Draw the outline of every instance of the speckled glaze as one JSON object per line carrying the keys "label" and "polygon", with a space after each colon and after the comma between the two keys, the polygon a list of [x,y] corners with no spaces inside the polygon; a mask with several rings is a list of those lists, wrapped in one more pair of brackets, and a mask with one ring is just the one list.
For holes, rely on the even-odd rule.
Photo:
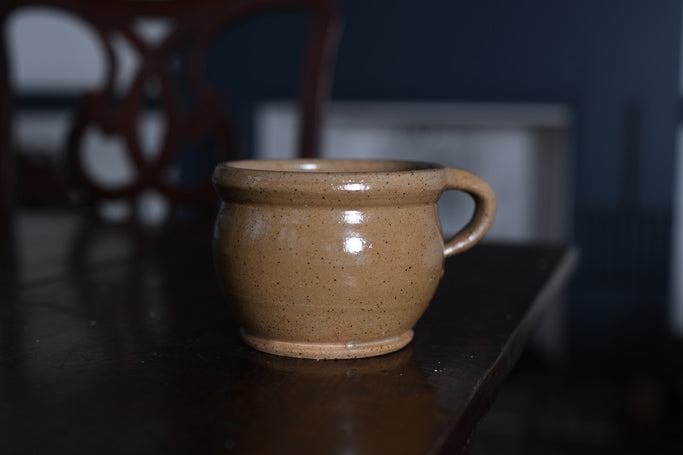
{"label": "speckled glaze", "polygon": [[[219,282],[241,326],[241,336],[247,344],[259,350],[279,355],[320,359],[369,357],[395,351],[409,343],[413,335],[412,328],[426,309],[442,276],[444,258],[468,249],[482,238],[492,223],[496,208],[495,196],[487,183],[467,171],[426,163],[399,161],[318,160],[253,161],[222,162],[214,171],[213,181],[222,202],[214,228],[214,259]],[[463,190],[475,200],[475,211],[470,223],[444,244],[435,205],[442,193],[449,189]]]}

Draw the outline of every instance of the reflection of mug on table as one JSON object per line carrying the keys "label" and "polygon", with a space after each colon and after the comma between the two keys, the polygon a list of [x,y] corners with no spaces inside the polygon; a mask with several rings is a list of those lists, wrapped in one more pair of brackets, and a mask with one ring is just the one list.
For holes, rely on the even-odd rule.
{"label": "reflection of mug on table", "polygon": [[409,347],[398,352],[371,359],[324,362],[273,356],[250,350],[243,351],[237,364],[230,365],[230,373],[233,379],[220,393],[221,399],[214,401],[212,412],[215,422],[236,422],[223,430],[222,436],[229,441],[235,453],[263,454],[268,453],[299,454],[349,453],[368,454],[427,453],[433,442],[437,425],[436,392],[425,378]]}
{"label": "reflection of mug on table", "polygon": [[[492,223],[496,207],[495,196],[487,183],[467,171],[432,164],[401,161],[373,161],[295,160],[291,161],[243,161],[223,163],[215,169],[213,181],[222,202],[214,233],[214,255],[219,282],[242,328],[241,334],[246,343],[260,350],[282,355],[315,358],[348,358],[374,356],[401,349],[413,338],[412,328],[427,307],[442,275],[444,258],[468,249],[482,238]],[[442,193],[447,189],[463,190],[474,198],[475,210],[470,222],[452,238],[444,243],[435,205]]]}

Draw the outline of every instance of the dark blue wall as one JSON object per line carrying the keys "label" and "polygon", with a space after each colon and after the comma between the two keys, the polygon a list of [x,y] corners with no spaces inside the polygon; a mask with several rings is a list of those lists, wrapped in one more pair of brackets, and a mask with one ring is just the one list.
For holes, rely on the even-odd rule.
{"label": "dark blue wall", "polygon": [[643,111],[642,147],[647,156],[641,170],[642,184],[637,197],[642,203],[669,206],[671,199],[671,176],[675,126],[678,119],[678,64],[680,1],[656,1],[554,1],[532,0],[511,2],[502,0],[416,2],[403,1],[343,2],[347,25],[341,42],[333,96],[338,99],[393,99],[535,101],[568,102],[577,109],[577,132],[578,170],[577,203],[582,204],[613,204],[619,200],[620,181],[616,171],[621,165],[622,113],[629,103],[639,103]]}

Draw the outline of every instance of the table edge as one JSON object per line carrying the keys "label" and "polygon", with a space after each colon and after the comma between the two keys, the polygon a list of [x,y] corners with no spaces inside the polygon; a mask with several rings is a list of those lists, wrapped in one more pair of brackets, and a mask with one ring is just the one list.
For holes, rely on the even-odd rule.
{"label": "table edge", "polygon": [[[557,263],[554,270],[536,296],[529,309],[511,335],[491,367],[472,391],[465,407],[449,424],[444,434],[433,446],[428,454],[462,453],[469,445],[476,426],[495,400],[500,385],[511,371],[521,355],[528,340],[552,301],[567,283],[578,264],[580,255],[578,247],[571,245],[565,245],[565,249]],[[470,420],[473,424],[465,426],[460,425],[463,420]]]}

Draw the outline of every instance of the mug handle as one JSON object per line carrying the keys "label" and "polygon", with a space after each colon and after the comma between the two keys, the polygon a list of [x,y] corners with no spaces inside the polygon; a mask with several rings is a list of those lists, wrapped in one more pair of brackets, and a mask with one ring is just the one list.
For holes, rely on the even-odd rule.
{"label": "mug handle", "polygon": [[475,209],[472,217],[467,224],[444,244],[444,256],[449,257],[469,249],[482,239],[491,226],[495,217],[497,203],[494,192],[488,184],[481,178],[465,170],[454,168],[444,168],[444,184],[443,191],[452,190],[460,190],[468,194],[474,199]]}

